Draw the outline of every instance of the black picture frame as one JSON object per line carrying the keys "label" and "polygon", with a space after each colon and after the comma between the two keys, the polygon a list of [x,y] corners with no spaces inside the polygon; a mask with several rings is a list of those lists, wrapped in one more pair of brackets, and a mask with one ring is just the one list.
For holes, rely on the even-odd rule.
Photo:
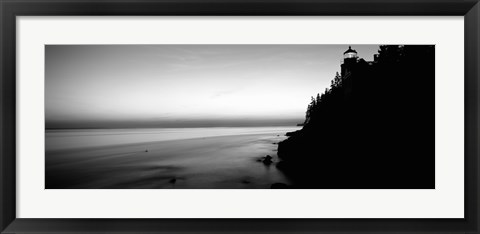
{"label": "black picture frame", "polygon": [[[1,199],[0,224],[1,233],[149,233],[332,233],[372,232],[395,233],[409,232],[422,233],[479,233],[479,227],[479,183],[478,136],[479,77],[478,68],[480,51],[479,42],[479,19],[480,5],[477,0],[304,0],[297,1],[291,0],[233,0],[227,1],[223,0],[106,0],[100,1],[82,0],[0,0],[1,18],[1,61],[0,106],[1,110],[0,177]],[[16,16],[64,16],[77,15],[96,16],[100,15],[109,16],[189,15],[202,16],[218,16],[231,15],[240,16],[263,15],[267,16],[332,15],[350,16],[369,15],[373,16],[386,15],[409,16],[465,16],[465,22],[465,194],[465,219],[459,219],[28,219],[16,218]]]}

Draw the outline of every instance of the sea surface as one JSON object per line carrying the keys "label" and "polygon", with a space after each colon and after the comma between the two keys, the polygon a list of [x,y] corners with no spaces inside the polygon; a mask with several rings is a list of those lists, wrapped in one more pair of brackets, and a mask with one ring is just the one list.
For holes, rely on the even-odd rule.
{"label": "sea surface", "polygon": [[[45,174],[46,189],[243,189],[266,189],[275,183],[283,183],[288,185],[290,181],[274,166],[278,159],[276,152],[278,143],[286,138],[285,133],[297,130],[301,127],[221,127],[217,128],[169,128],[147,129],[86,129],[46,130]],[[258,160],[267,155],[273,156],[273,164],[266,165]]]}

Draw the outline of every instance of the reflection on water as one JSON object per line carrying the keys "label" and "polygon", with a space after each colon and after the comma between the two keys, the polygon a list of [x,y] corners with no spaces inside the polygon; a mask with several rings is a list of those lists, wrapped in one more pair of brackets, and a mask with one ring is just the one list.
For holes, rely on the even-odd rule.
{"label": "reflection on water", "polygon": [[[290,183],[275,167],[277,142],[285,139],[285,132],[297,130],[298,127],[253,127],[249,128],[186,128],[152,129],[52,130],[46,132],[46,189],[75,188],[118,188],[122,189],[135,188],[216,188],[220,189],[241,188],[269,188],[274,183]],[[274,161],[273,165],[265,165],[257,160],[267,155],[271,155]]]}

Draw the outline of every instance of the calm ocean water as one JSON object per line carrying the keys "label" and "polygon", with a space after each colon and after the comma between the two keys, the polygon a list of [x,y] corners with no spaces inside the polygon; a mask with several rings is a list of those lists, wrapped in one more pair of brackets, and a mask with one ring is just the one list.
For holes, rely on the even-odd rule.
{"label": "calm ocean water", "polygon": [[277,143],[285,139],[285,133],[299,129],[299,127],[237,127],[223,128],[180,128],[146,129],[94,129],[72,130],[47,130],[46,135],[46,188],[64,189],[71,188],[93,189],[104,188],[117,188],[121,189],[138,188],[160,188],[175,189],[180,188],[219,189],[244,188],[269,188],[272,183],[289,183],[288,179],[273,165],[267,166],[257,160],[266,155],[272,155],[274,163],[279,161],[276,155]]}
{"label": "calm ocean water", "polygon": [[161,141],[187,139],[220,136],[258,134],[284,134],[287,132],[298,130],[299,127],[285,126],[287,127],[226,127],[204,128],[164,128],[118,129],[73,129],[51,130],[46,130],[46,150],[51,150],[92,147],[128,144]]}

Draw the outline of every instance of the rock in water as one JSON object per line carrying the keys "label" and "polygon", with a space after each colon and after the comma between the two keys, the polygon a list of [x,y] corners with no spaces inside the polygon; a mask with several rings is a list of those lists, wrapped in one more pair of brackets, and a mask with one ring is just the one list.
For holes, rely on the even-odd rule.
{"label": "rock in water", "polygon": [[266,165],[269,165],[273,163],[272,158],[270,155],[268,155],[263,159],[263,163]]}

